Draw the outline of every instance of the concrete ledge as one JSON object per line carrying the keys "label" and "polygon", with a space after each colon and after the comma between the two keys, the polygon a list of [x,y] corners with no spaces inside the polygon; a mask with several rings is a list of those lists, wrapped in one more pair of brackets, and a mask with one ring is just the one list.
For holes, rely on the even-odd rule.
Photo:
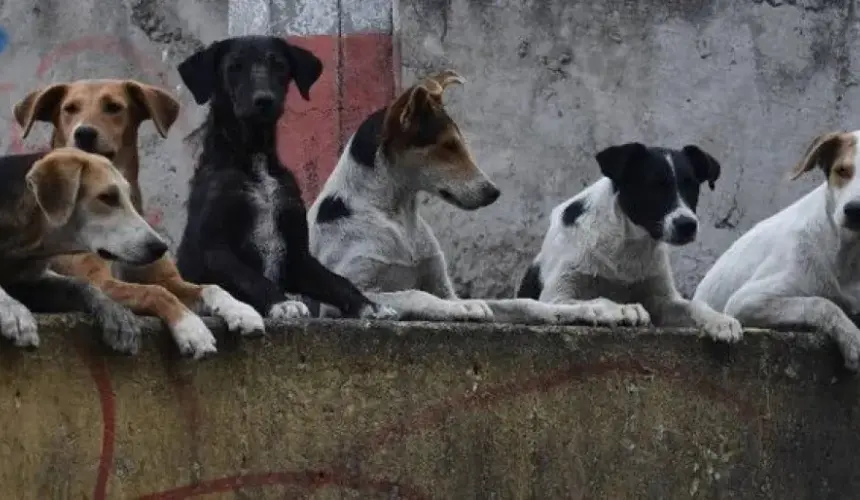
{"label": "concrete ledge", "polygon": [[87,320],[74,316],[41,317],[42,347],[32,352],[0,344],[0,483],[4,498],[148,498],[393,498],[608,499],[657,498],[857,498],[860,493],[860,450],[858,383],[840,371],[841,361],[834,347],[811,334],[749,332],[742,344],[729,348],[695,337],[695,332],[502,325],[312,321],[270,325],[267,338],[238,340],[219,333],[220,356],[200,362],[180,359],[167,335],[154,320],[148,320],[145,348],[134,358],[106,354]]}

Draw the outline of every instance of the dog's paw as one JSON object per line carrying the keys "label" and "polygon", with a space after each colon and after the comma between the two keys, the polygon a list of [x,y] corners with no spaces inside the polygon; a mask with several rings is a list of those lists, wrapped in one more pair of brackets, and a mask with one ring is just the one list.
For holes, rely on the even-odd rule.
{"label": "dog's paw", "polygon": [[561,323],[585,323],[597,326],[637,325],[650,323],[650,317],[646,310],[639,304],[620,304],[608,299],[599,298],[591,300],[577,301],[558,305],[556,313],[557,321]]}
{"label": "dog's paw", "polygon": [[854,372],[860,371],[860,330],[853,327],[851,331],[841,332],[835,337],[844,360],[844,367]]}
{"label": "dog's paw", "polygon": [[715,317],[702,326],[702,331],[713,339],[717,341],[732,343],[738,341],[742,338],[743,332],[742,326],[738,320],[732,317],[718,313]]}
{"label": "dog's paw", "polygon": [[621,324],[632,326],[646,326],[651,324],[650,314],[647,311],[641,304],[635,303],[631,303],[629,304],[620,304],[620,309]]}
{"label": "dog's paw", "polygon": [[242,335],[246,336],[263,334],[265,330],[263,318],[253,307],[236,299],[220,287],[216,285],[207,285],[201,295],[205,309],[212,315],[224,320],[229,331],[233,332],[237,331]]}
{"label": "dog's paw", "polygon": [[306,318],[310,316],[310,312],[307,306],[303,302],[296,300],[287,300],[273,305],[270,310],[268,316],[274,319]]}
{"label": "dog's paw", "polygon": [[37,330],[37,323],[35,318],[31,311],[18,301],[8,296],[0,300],[0,334],[9,339],[18,347],[38,347],[40,341]]}
{"label": "dog's paw", "polygon": [[453,302],[453,308],[450,320],[457,321],[465,321],[488,322],[493,321],[494,317],[493,311],[485,300],[477,299],[462,299]]}
{"label": "dog's paw", "polygon": [[368,303],[359,309],[358,317],[362,319],[387,320],[395,320],[399,318],[400,314],[392,308],[388,306],[372,303]]}
{"label": "dog's paw", "polygon": [[194,314],[189,312],[179,321],[170,327],[176,343],[181,353],[185,356],[189,356],[195,359],[199,359],[209,354],[213,354],[217,352],[216,345],[216,339],[200,317]]}
{"label": "dog's paw", "polygon": [[134,313],[125,307],[112,301],[104,300],[94,314],[97,327],[101,330],[103,341],[112,349],[123,354],[136,354],[139,350],[141,335],[141,331],[138,319]]}

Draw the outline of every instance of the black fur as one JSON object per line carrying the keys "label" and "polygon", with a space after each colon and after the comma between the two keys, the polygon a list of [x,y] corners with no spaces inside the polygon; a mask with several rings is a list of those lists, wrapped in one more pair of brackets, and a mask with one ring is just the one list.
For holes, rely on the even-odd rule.
{"label": "black fur", "polygon": [[349,151],[350,155],[356,162],[365,167],[370,168],[374,168],[376,154],[379,149],[383,127],[383,122],[387,108],[383,108],[369,115],[359,126],[351,142]]}
{"label": "black fur", "polygon": [[713,157],[693,145],[685,146],[681,151],[665,148],[647,147],[639,142],[607,147],[595,156],[603,174],[610,179],[616,192],[621,209],[631,221],[647,230],[655,239],[660,238],[664,217],[679,207],[679,197],[694,213],[697,207],[701,184],[706,181],[712,190],[720,174],[720,165]]}
{"label": "black fur", "polygon": [[540,267],[536,264],[532,264],[528,269],[522,280],[519,288],[516,294],[516,298],[527,298],[535,300],[539,300],[541,294],[543,289],[543,285],[540,273]]}
{"label": "black fur", "polygon": [[340,219],[348,218],[352,213],[352,211],[343,199],[335,195],[328,195],[320,203],[317,214],[317,223],[323,224],[333,222]]}
{"label": "black fur", "polygon": [[575,225],[579,218],[585,211],[585,203],[581,200],[575,200],[568,205],[564,210],[562,214],[562,223],[567,227]]}
{"label": "black fur", "polygon": [[[374,305],[348,280],[328,270],[309,253],[306,212],[295,177],[280,162],[276,153],[276,125],[283,111],[288,85],[294,81],[304,99],[322,72],[322,64],[312,53],[289,44],[279,37],[247,36],[222,40],[192,55],[179,66],[180,75],[199,103],[209,102],[209,113],[202,130],[202,151],[191,183],[187,224],[178,252],[178,266],[184,278],[197,282],[218,284],[238,299],[251,305],[262,314],[267,315],[272,305],[285,300],[285,293],[300,294],[335,306],[346,316],[356,316],[365,306]],[[254,157],[265,156],[267,175],[277,180],[278,187],[271,202],[276,209],[274,234],[262,236],[280,239],[286,248],[277,264],[277,283],[264,276],[264,260],[253,234],[259,214],[251,193],[260,188],[262,180],[254,170]],[[262,105],[254,102],[254,96],[265,98]]]}

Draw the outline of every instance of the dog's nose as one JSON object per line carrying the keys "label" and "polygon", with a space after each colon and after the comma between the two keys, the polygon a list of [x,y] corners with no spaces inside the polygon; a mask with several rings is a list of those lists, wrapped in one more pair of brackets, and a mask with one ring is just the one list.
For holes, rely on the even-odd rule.
{"label": "dog's nose", "polygon": [[252,101],[255,108],[261,111],[270,111],[274,104],[275,99],[273,95],[269,93],[257,93],[253,95]]}
{"label": "dog's nose", "polygon": [[854,201],[846,204],[843,210],[845,218],[847,225],[854,227],[860,226],[860,202]]}
{"label": "dog's nose", "polygon": [[166,253],[168,249],[168,245],[163,241],[158,240],[154,240],[147,243],[146,248],[146,252],[149,258],[154,261],[162,257]]}
{"label": "dog's nose", "polygon": [[482,197],[484,201],[485,206],[494,203],[500,196],[500,191],[495,185],[490,185],[486,186],[482,189]]}
{"label": "dog's nose", "polygon": [[674,223],[674,229],[678,239],[684,241],[689,241],[696,233],[698,224],[696,220],[690,217],[682,216],[677,219]]}
{"label": "dog's nose", "polygon": [[87,126],[80,126],[75,129],[73,136],[74,142],[76,147],[88,152],[94,152],[96,143],[98,136],[98,132],[95,128]]}

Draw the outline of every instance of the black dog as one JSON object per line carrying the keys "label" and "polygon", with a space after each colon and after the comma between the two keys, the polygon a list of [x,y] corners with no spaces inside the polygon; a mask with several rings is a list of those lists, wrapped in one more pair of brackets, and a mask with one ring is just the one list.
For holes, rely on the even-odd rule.
{"label": "black dog", "polygon": [[337,307],[343,316],[382,319],[397,318],[397,313],[389,308],[375,304],[346,279],[328,270],[309,253],[306,211],[296,179],[280,162],[276,153],[276,125],[283,112],[289,83],[293,81],[304,99],[309,101],[309,90],[322,74],[322,62],[310,52],[276,37],[246,36],[218,41],[190,56],[178,66],[180,76],[198,104],[210,103],[208,116],[202,127],[202,151],[191,184],[187,223],[178,252],[178,267],[184,278],[192,281],[216,283],[263,314],[274,318],[309,316],[308,307],[291,294],[299,294]]}

